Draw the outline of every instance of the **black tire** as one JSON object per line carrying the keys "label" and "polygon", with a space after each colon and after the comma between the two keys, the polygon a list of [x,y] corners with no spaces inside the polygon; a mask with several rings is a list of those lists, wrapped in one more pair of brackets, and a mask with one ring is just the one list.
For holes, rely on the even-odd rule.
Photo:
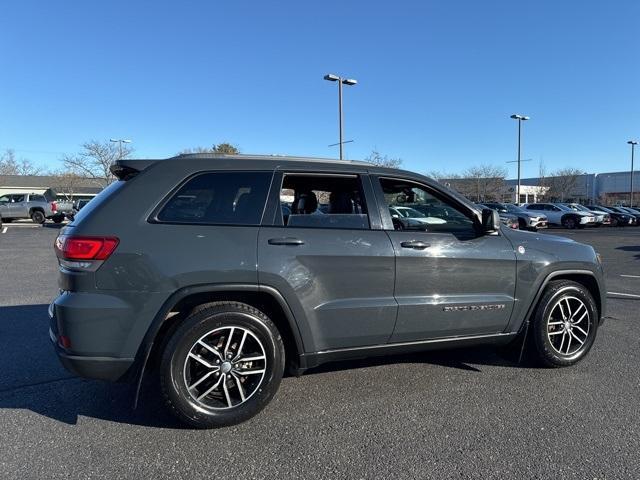
{"label": "black tire", "polygon": [[518,218],[518,223],[520,231],[521,230],[527,230],[527,224],[522,218]]}
{"label": "black tire", "polygon": [[619,222],[618,223],[618,219],[614,218],[611,218],[610,222],[610,226],[615,227],[617,227]]}
{"label": "black tire", "polygon": [[[531,359],[544,366],[551,367],[561,367],[573,365],[585,357],[591,349],[596,337],[599,320],[599,313],[593,297],[584,286],[576,282],[566,280],[550,281],[539,302],[532,320],[528,352]],[[583,310],[589,314],[582,321],[574,324],[570,331],[564,331],[565,325],[549,325],[549,322],[564,322],[556,313],[561,312],[563,316],[567,310],[566,301],[575,307],[574,314],[578,317],[583,314]],[[574,351],[567,347],[567,354],[563,353],[565,338],[570,346],[572,342],[579,347]],[[577,330],[572,334],[577,325],[588,334],[584,335]],[[561,301],[565,305],[564,309],[556,308]],[[581,302],[584,308],[575,308]],[[561,339],[563,345],[558,345]],[[556,314],[551,316],[555,309]],[[583,327],[588,324],[588,328]]]}
{"label": "black tire", "polygon": [[576,219],[572,216],[567,216],[562,219],[562,226],[565,228],[570,229],[574,229],[579,225],[576,221]]}
{"label": "black tire", "polygon": [[57,215],[53,217],[52,218],[52,219],[54,223],[59,224],[64,220],[64,215]]}
{"label": "black tire", "polygon": [[[217,302],[202,305],[193,310],[171,337],[166,345],[162,354],[160,370],[160,379],[162,391],[169,409],[182,421],[197,428],[216,428],[234,425],[247,420],[261,411],[269,402],[277,391],[284,371],[285,353],[283,342],[278,329],[264,313],[246,304],[238,302]],[[234,388],[237,396],[253,392],[245,399],[228,408],[224,406],[230,397],[222,398],[222,393],[214,391],[203,398],[204,404],[195,396],[206,392],[210,388],[208,384],[202,383],[205,392],[197,391],[192,395],[191,390],[198,380],[191,382],[189,376],[194,364],[192,360],[188,360],[188,355],[193,352],[199,339],[209,342],[209,335],[215,335],[220,331],[225,331],[231,327],[239,331],[246,330],[258,340],[264,352],[263,377],[254,380],[257,375],[242,377],[248,382],[239,384],[233,383],[240,380],[240,375],[232,375],[234,370],[221,380],[218,372],[224,372],[223,365],[231,362],[225,354],[219,369],[208,381],[214,384],[217,376],[219,381],[224,383],[225,395]],[[238,336],[231,332],[226,338],[231,337],[230,352],[234,347],[239,350]],[[250,382],[255,382],[247,391],[243,386]],[[212,355],[211,350],[200,350],[205,354]],[[192,384],[188,389],[187,382]],[[216,402],[220,403],[216,406],[212,406]],[[205,375],[200,374],[199,380]],[[201,365],[196,361],[196,367]],[[187,361],[191,362],[187,368]]]}
{"label": "black tire", "polygon": [[31,214],[31,219],[34,223],[41,224],[45,223],[46,219],[46,218],[43,212],[39,210],[34,210]]}

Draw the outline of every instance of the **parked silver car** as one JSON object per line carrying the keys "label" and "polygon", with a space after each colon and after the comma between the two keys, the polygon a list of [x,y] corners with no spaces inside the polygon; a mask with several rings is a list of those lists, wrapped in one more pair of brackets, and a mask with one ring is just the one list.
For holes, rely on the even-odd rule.
{"label": "parked silver car", "polygon": [[490,208],[494,209],[501,213],[508,213],[516,216],[518,220],[519,229],[526,230],[536,231],[539,229],[547,228],[548,224],[548,218],[542,213],[528,211],[514,204],[494,202],[486,202],[483,204]]}
{"label": "parked silver car", "polygon": [[595,214],[574,210],[563,204],[559,203],[530,203],[523,207],[529,211],[542,212],[547,216],[549,223],[562,226],[569,229],[580,228],[587,226],[594,226],[596,222]]}
{"label": "parked silver car", "polygon": [[594,211],[583,205],[576,203],[568,203],[563,205],[565,205],[573,210],[578,211],[585,212],[593,215],[596,217],[596,221],[595,226],[599,227],[604,224],[605,225],[611,225],[611,219],[609,214],[605,212]]}
{"label": "parked silver car", "polygon": [[64,214],[58,211],[56,202],[47,200],[44,194],[26,193],[13,193],[4,195],[0,197],[0,212],[5,222],[9,223],[15,219],[26,219],[30,218],[34,223],[43,224],[46,219],[50,219],[59,224],[64,218]]}

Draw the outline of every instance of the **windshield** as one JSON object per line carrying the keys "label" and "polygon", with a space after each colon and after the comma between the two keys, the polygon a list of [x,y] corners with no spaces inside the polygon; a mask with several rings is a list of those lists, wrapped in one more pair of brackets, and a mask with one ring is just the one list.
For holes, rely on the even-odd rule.
{"label": "windshield", "polygon": [[520,213],[524,212],[524,209],[512,204],[504,204],[504,206],[508,212],[513,213]]}
{"label": "windshield", "polygon": [[568,206],[561,204],[554,204],[555,206],[564,211],[575,211],[579,209],[577,209],[568,207]]}
{"label": "windshield", "polygon": [[579,204],[567,204],[566,206],[571,209],[575,211],[581,211],[590,212],[591,214],[590,210]]}
{"label": "windshield", "polygon": [[612,210],[606,207],[601,206],[597,206],[593,208],[593,210],[598,211],[609,213],[614,213]]}
{"label": "windshield", "polygon": [[480,205],[497,211],[501,213],[503,213],[507,212],[507,210],[504,205],[503,205],[499,203],[487,203],[485,204],[478,204]]}

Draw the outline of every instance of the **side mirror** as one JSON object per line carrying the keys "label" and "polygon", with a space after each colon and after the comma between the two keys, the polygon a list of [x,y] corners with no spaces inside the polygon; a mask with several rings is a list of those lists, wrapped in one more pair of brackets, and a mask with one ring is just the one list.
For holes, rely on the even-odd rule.
{"label": "side mirror", "polygon": [[499,215],[497,211],[492,209],[484,208],[482,211],[482,225],[484,233],[493,233],[499,231],[500,227],[500,219]]}

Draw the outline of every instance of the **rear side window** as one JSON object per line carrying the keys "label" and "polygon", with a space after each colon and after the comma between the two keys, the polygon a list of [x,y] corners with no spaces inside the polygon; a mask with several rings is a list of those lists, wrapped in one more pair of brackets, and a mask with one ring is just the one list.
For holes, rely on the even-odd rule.
{"label": "rear side window", "polygon": [[197,224],[237,225],[259,225],[261,220],[272,174],[268,172],[214,172],[200,174],[187,181],[170,199],[162,208],[156,218],[158,222]]}
{"label": "rear side window", "polygon": [[46,201],[43,195],[31,195],[30,197],[30,201],[37,202],[44,202]]}
{"label": "rear side window", "polygon": [[357,175],[305,174],[285,174],[280,195],[282,218],[282,223],[285,227],[296,228],[350,229],[370,229],[368,215],[360,180]]}

